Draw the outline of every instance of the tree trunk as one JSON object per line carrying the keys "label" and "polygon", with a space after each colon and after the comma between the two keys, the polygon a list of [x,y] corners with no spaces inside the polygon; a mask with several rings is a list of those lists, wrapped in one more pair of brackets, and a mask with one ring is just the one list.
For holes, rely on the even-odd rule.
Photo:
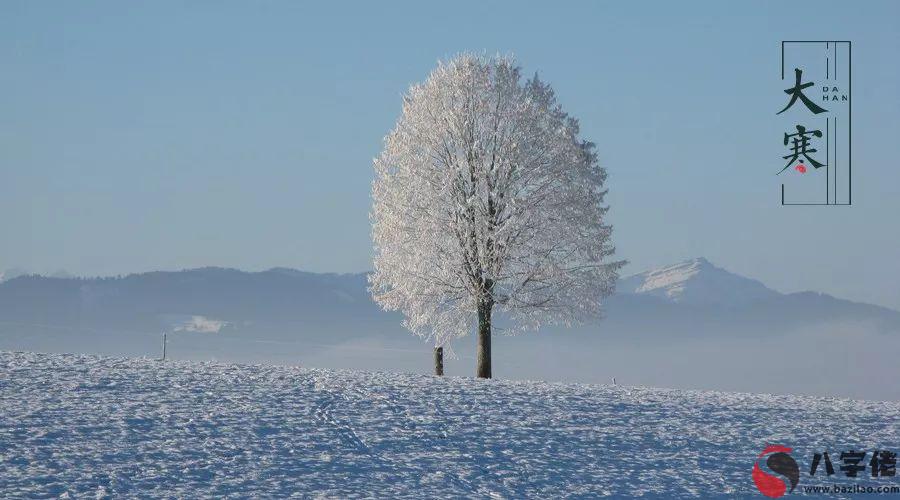
{"label": "tree trunk", "polygon": [[493,303],[489,301],[479,305],[478,310],[478,330],[476,360],[477,364],[476,371],[476,376],[480,378],[492,378],[491,361],[491,319]]}
{"label": "tree trunk", "polygon": [[443,351],[443,347],[434,347],[434,368],[436,376],[444,376]]}

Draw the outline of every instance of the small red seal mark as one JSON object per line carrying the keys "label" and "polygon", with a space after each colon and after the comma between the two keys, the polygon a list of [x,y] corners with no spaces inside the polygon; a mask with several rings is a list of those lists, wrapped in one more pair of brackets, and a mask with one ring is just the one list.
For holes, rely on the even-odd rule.
{"label": "small red seal mark", "polygon": [[806,173],[807,169],[805,165],[801,163],[802,164],[798,164],[795,168],[800,174]]}

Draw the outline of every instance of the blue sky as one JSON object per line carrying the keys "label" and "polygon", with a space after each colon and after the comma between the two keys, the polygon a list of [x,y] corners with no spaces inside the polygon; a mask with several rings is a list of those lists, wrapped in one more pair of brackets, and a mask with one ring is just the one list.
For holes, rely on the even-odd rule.
{"label": "blue sky", "polygon": [[[0,251],[0,267],[99,275],[214,265],[254,270],[281,265],[316,271],[360,271],[372,268],[369,224],[371,161],[399,113],[401,96],[411,83],[424,79],[438,59],[463,51],[514,53],[527,73],[537,71],[554,86],[565,108],[582,121],[583,136],[595,142],[608,172],[615,242],[631,273],[699,255],[786,292],[809,289],[900,308],[900,140],[900,65],[900,2],[541,2],[390,2],[4,2],[0,3]],[[854,49],[854,207],[780,207],[773,170],[782,138],[772,119],[784,103],[778,72],[781,39],[850,39]]]}

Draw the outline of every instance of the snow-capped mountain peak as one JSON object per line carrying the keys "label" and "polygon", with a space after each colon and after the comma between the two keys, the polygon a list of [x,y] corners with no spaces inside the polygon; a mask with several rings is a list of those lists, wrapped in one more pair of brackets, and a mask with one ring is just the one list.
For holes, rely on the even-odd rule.
{"label": "snow-capped mountain peak", "polygon": [[641,273],[621,279],[617,288],[618,292],[624,294],[645,294],[660,297],[672,302],[704,304],[734,304],[770,298],[781,294],[768,288],[758,281],[740,276],[715,266],[705,258],[701,257]]}

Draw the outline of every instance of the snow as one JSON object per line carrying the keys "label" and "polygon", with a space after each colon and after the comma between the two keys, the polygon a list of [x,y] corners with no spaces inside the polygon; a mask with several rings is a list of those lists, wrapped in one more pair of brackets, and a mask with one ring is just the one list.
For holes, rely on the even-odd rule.
{"label": "snow", "polygon": [[661,289],[663,289],[666,296],[676,299],[682,295],[684,291],[685,283],[691,278],[700,272],[700,263],[696,261],[668,267],[647,273],[645,281],[636,289],[636,293],[646,292]]}
{"label": "snow", "polygon": [[189,319],[185,320],[180,324],[174,327],[173,331],[197,332],[206,333],[218,333],[225,326],[229,324],[227,321],[213,319],[200,315],[192,315]]}
{"label": "snow", "polygon": [[801,486],[817,484],[899,484],[896,478],[824,478],[806,473],[814,451],[900,449],[900,403],[821,398],[457,378],[437,378],[423,375],[332,371],[292,367],[179,362],[87,356],[0,352],[0,497],[40,496],[259,497],[500,497],[504,498],[620,495],[657,497],[757,495],[750,474],[754,459],[768,442],[792,446],[802,471]]}
{"label": "snow", "polygon": [[715,266],[703,257],[693,259],[623,278],[617,283],[617,293],[645,294],[655,296],[677,303],[706,304],[720,304],[725,303],[738,304],[777,297],[779,293],[768,288],[758,281],[737,275]]}

